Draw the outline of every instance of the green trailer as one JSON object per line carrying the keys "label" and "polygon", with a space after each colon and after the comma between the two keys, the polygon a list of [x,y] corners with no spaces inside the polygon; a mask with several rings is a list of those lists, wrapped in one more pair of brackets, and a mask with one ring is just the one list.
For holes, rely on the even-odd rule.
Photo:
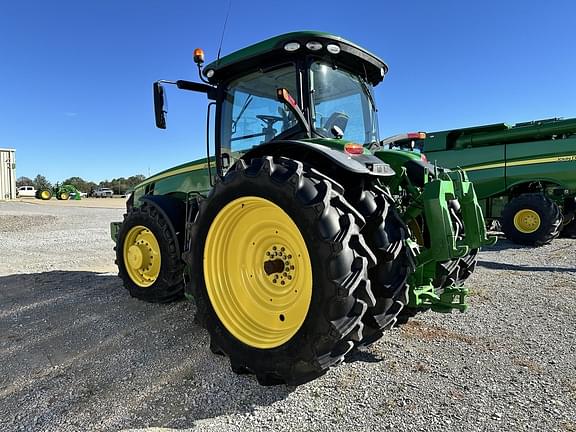
{"label": "green trailer", "polygon": [[196,301],[196,320],[209,331],[211,351],[228,356],[233,372],[255,374],[261,384],[299,384],[318,377],[342,361],[349,350],[374,342],[400,317],[405,306],[414,311],[429,308],[442,312],[466,309],[464,280],[473,269],[478,248],[495,240],[486,236],[483,217],[472,186],[463,172],[438,169],[411,152],[371,152],[366,146],[379,141],[373,87],[382,81],[388,66],[375,55],[340,37],[320,32],[297,32],[277,36],[225,56],[202,68],[205,54],[199,49],[193,54],[203,82],[159,81],[153,84],[156,126],[166,128],[165,89],[167,85],[203,94],[208,98],[206,157],[153,175],[135,188],[127,203],[125,219],[111,226],[120,278],[132,296],[150,302],[167,302],[185,296]]}
{"label": "green trailer", "polygon": [[538,246],[548,243],[561,233],[567,236],[574,236],[576,232],[574,219],[576,190],[576,118],[570,119],[553,118],[510,125],[497,124],[427,133],[415,133],[399,135],[383,140],[381,145],[386,148],[397,147],[423,153],[431,161],[444,166],[464,169],[473,182],[487,220],[499,222],[507,238],[519,244]]}

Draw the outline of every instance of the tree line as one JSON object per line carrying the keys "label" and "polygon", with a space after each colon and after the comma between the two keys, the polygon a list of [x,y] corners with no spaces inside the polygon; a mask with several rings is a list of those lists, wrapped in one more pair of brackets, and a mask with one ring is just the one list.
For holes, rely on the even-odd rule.
{"label": "tree line", "polygon": [[[134,188],[134,187],[145,179],[145,175],[136,175],[127,178],[123,177],[106,180],[97,183],[85,180],[80,177],[71,177],[61,182],[58,182],[59,185],[67,184],[72,185],[78,189],[79,191],[89,193],[99,188],[109,188],[113,190],[115,194],[124,194],[129,190]],[[47,180],[45,176],[39,174],[33,179],[24,176],[17,178],[16,183],[17,187],[24,186],[34,186],[37,190],[46,188],[50,189],[54,186]]]}

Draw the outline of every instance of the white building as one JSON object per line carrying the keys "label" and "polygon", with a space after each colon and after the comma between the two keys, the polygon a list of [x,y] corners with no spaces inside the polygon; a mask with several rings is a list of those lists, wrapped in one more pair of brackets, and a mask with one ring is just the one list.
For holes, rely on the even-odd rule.
{"label": "white building", "polygon": [[0,148],[0,200],[16,199],[16,173],[15,150],[13,149]]}

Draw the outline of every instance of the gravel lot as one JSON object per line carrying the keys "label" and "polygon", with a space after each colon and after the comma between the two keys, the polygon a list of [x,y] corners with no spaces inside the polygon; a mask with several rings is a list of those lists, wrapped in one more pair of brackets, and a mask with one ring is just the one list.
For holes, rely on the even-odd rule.
{"label": "gravel lot", "polygon": [[121,219],[123,210],[13,202],[0,204],[0,430],[58,430],[73,431],[159,428],[226,431],[279,430],[508,431],[576,431],[576,272],[575,241],[561,239],[539,249],[519,248],[504,240],[480,254],[479,267],[468,284],[472,289],[471,308],[466,314],[423,314],[404,327],[390,331],[379,342],[321,378],[300,387],[260,387],[253,377],[232,374],[226,359],[209,353],[207,333],[193,323],[194,305],[190,301],[167,305],[148,304],[129,298],[116,275],[108,222]]}

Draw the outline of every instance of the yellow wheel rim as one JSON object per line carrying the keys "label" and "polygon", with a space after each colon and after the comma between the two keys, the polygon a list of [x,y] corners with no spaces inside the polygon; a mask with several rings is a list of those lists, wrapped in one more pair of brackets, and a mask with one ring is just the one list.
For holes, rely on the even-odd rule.
{"label": "yellow wheel rim", "polygon": [[47,191],[42,191],[41,194],[41,198],[45,200],[49,199],[50,195],[51,194]]}
{"label": "yellow wheel rim", "polygon": [[69,196],[68,193],[62,193],[61,195],[61,199],[64,200],[68,200]]}
{"label": "yellow wheel rim", "polygon": [[515,214],[514,219],[514,225],[516,229],[522,233],[528,234],[534,232],[538,230],[541,224],[541,220],[539,214],[533,210],[529,209],[522,209]]}
{"label": "yellow wheel rim", "polygon": [[240,341],[249,346],[264,349],[274,348],[288,342],[301,327],[307,315],[312,295],[312,267],[306,244],[296,224],[279,206],[263,198],[249,196],[237,199],[226,205],[218,214],[210,226],[205,245],[203,267],[208,296],[218,317],[227,330]]}
{"label": "yellow wheel rim", "polygon": [[153,233],[146,227],[139,225],[131,228],[126,235],[123,246],[123,255],[125,267],[130,278],[137,285],[144,288],[151,286],[157,279],[159,275],[161,266],[161,256],[159,244]]}

